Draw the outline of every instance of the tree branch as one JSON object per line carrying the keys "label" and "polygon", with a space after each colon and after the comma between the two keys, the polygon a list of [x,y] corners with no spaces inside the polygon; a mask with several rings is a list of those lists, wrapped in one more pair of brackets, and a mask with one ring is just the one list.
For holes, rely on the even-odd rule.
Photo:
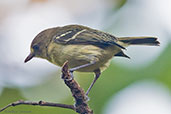
{"label": "tree branch", "polygon": [[41,101],[37,102],[26,101],[20,100],[7,105],[7,106],[3,107],[5,108],[0,109],[0,113],[1,112],[10,107],[20,105],[28,105],[41,106],[58,107],[62,108],[71,109],[75,111],[80,114],[93,114],[93,112],[89,107],[87,101],[87,96],[86,96],[84,91],[76,81],[74,80],[69,71],[68,65],[68,61],[64,63],[62,69],[62,78],[67,86],[68,86],[75,100],[75,105],[71,105],[55,103]]}
{"label": "tree branch", "polygon": [[68,69],[68,61],[64,63],[62,69],[62,79],[64,79],[65,84],[70,88],[72,95],[73,96],[75,100],[75,104],[76,112],[80,113],[81,114],[93,114],[93,112],[89,107],[87,103],[87,96],[86,96],[84,91],[80,86],[73,78],[70,73]]}
{"label": "tree branch", "polygon": [[70,109],[75,110],[75,107],[72,105],[61,104],[55,103],[46,102],[42,101],[36,102],[26,101],[21,100],[14,102],[10,104],[9,104],[3,108],[1,110],[0,108],[0,112],[1,112],[10,107],[20,105],[30,105],[37,106],[35,105],[40,106],[46,106],[55,107],[66,108]]}

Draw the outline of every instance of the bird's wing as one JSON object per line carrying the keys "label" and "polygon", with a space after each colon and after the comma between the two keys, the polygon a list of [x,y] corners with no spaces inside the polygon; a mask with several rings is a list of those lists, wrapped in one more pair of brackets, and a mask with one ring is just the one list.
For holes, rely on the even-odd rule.
{"label": "bird's wing", "polygon": [[59,34],[59,33],[53,37],[54,41],[55,42],[61,44],[77,44],[94,45],[100,47],[105,48],[106,46],[115,45],[123,49],[125,49],[125,48],[117,43],[117,38],[116,38],[113,36],[107,33],[99,31],[92,29],[91,30],[87,29],[73,29],[65,31],[64,31]]}

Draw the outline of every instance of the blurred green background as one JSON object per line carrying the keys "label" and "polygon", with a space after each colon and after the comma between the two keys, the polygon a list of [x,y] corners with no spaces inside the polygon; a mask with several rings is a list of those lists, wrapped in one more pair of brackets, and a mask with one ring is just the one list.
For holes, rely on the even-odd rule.
{"label": "blurred green background", "polygon": [[[102,74],[93,88],[89,95],[90,100],[89,103],[95,114],[171,114],[171,69],[170,71],[171,65],[171,18],[170,9],[171,2],[168,0],[90,0],[85,1],[75,0],[66,1],[68,0],[3,0],[0,3],[0,49],[1,53],[0,60],[0,108],[5,106],[10,103],[21,99],[25,100],[36,101],[40,100],[59,103],[73,104],[74,102],[69,90],[60,78],[60,68],[53,65],[44,60],[39,59],[35,59],[27,64],[24,64],[23,61],[29,52],[29,47],[32,40],[36,34],[42,30],[50,27],[67,25],[68,24],[80,24],[108,32],[116,36],[154,36],[158,37],[161,43],[161,47],[135,46],[128,47],[125,52],[131,57],[131,59],[119,58],[114,58],[109,68],[105,71]],[[4,114],[9,114],[11,113],[20,114],[75,114],[74,111],[66,109],[49,107],[29,106],[19,105],[21,106],[11,107],[1,113]],[[93,79],[93,74],[89,73],[74,73],[76,79],[86,91]]]}

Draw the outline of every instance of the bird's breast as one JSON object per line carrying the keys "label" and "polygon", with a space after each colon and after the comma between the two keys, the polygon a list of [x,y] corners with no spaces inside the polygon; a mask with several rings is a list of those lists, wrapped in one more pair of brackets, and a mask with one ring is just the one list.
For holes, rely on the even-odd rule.
{"label": "bird's breast", "polygon": [[78,71],[85,72],[92,72],[97,69],[103,70],[109,66],[109,63],[114,54],[116,54],[118,51],[118,49],[113,46],[114,47],[108,47],[104,49],[93,45],[65,45],[53,43],[54,44],[50,44],[48,48],[48,55],[50,56],[50,60],[49,61],[59,66],[62,66],[65,61],[68,61],[69,63],[69,67],[72,68],[86,64],[91,62],[95,62],[95,64],[89,66],[84,68],[79,69]]}

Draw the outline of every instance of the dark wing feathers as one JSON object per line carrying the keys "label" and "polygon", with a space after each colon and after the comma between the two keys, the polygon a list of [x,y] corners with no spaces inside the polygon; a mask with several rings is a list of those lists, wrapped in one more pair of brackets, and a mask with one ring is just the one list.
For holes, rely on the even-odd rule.
{"label": "dark wing feathers", "polygon": [[57,43],[64,44],[78,44],[93,45],[103,48],[107,47],[105,46],[115,45],[123,49],[125,49],[125,48],[117,43],[116,44],[117,39],[113,36],[107,33],[103,32],[88,28],[77,28],[73,29],[74,28],[63,31],[59,34],[59,33],[54,37],[54,41]]}
{"label": "dark wing feathers", "polygon": [[115,56],[121,57],[125,57],[129,59],[131,58],[127,55],[121,50],[121,51],[114,55]]}

